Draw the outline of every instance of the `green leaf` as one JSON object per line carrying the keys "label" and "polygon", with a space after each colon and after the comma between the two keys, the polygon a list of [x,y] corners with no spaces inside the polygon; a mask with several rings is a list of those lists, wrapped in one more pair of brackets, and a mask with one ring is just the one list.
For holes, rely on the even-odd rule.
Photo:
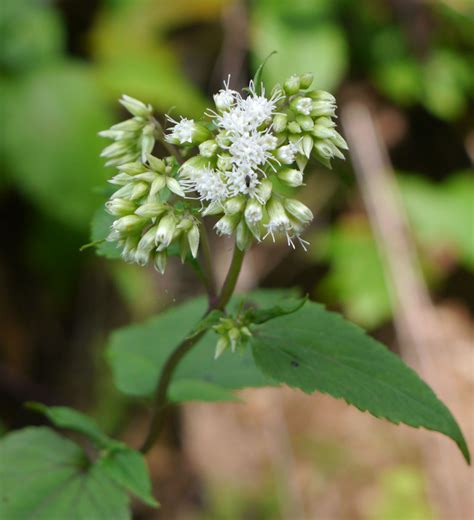
{"label": "green leaf", "polygon": [[368,411],[376,417],[384,418],[397,424],[401,422],[414,427],[421,427],[443,433],[455,441],[469,463],[470,457],[464,437],[457,423],[446,407],[412,369],[378,342],[366,335],[364,331],[336,314],[327,311],[319,304],[308,302],[300,311],[271,321],[256,328],[251,339],[254,358],[261,370],[277,382],[299,388],[307,393],[319,391],[344,400],[363,411]]}
{"label": "green leaf", "polygon": [[269,308],[250,310],[248,316],[252,323],[257,324],[261,324],[278,317],[296,312],[305,304],[308,299],[307,295],[304,299],[297,299],[291,298],[284,300],[280,303]]}
{"label": "green leaf", "polygon": [[[156,386],[161,371],[168,356],[187,335],[188,331],[202,318],[207,306],[205,298],[197,298],[166,311],[140,325],[134,325],[120,329],[112,334],[107,353],[117,387],[126,394],[146,396],[152,394]],[[176,371],[173,381],[188,380],[205,382],[230,390],[246,387],[257,387],[273,384],[255,366],[250,350],[235,353],[225,352],[218,360],[214,360],[214,352],[216,340],[215,334],[211,331],[204,336],[200,341],[181,361]],[[255,292],[245,296],[253,305],[269,306],[287,292],[267,290]],[[233,300],[229,310],[238,308],[245,298],[237,296]]]}
{"label": "green leaf", "polygon": [[264,60],[257,69],[253,79],[253,81],[255,88],[255,92],[260,95],[261,95],[262,91],[262,83],[263,85],[262,76],[263,70],[268,60],[275,54],[276,54],[276,51],[272,51]]}
{"label": "green leaf", "polygon": [[99,256],[103,256],[109,259],[120,259],[121,253],[115,242],[110,242],[105,240],[110,232],[110,228],[115,218],[114,216],[107,213],[104,206],[100,206],[95,212],[91,222],[91,244],[96,244],[96,252]]}
{"label": "green leaf", "polygon": [[158,502],[153,498],[148,469],[144,458],[142,454],[134,450],[123,447],[111,451],[101,458],[98,463],[98,467],[110,478],[118,484],[137,496],[147,504],[153,507],[159,507]]}
{"label": "green leaf", "polygon": [[4,125],[8,129],[3,138],[2,153],[12,180],[44,213],[82,232],[87,229],[93,212],[97,205],[97,198],[92,189],[105,180],[106,176],[102,160],[99,155],[104,143],[97,133],[110,125],[110,118],[93,76],[85,66],[62,63],[52,67],[44,68],[29,75],[16,82],[14,96],[11,91],[7,97],[8,104],[3,111]]}
{"label": "green leaf", "polygon": [[385,279],[383,263],[368,222],[365,218],[356,219],[352,218],[339,220],[331,229],[314,238],[317,245],[313,250],[316,257],[330,262],[330,270],[321,283],[317,288],[317,294],[328,303],[342,305],[345,315],[350,319],[367,328],[373,328],[379,325],[391,317],[391,305],[390,294]]}
{"label": "green leaf", "polygon": [[30,402],[25,405],[31,409],[43,414],[57,427],[68,429],[81,433],[90,439],[97,447],[111,447],[118,442],[105,435],[93,419],[73,409],[66,407],[48,407],[42,403]]}
{"label": "green leaf", "polygon": [[203,380],[179,379],[172,382],[169,389],[169,399],[173,402],[198,401],[206,401],[210,402],[223,401],[239,401],[241,400],[228,389],[218,385]]}
{"label": "green leaf", "polygon": [[327,1],[315,3],[311,0],[301,0],[296,7],[295,3],[283,2],[262,1],[253,3],[252,16],[254,63],[261,63],[269,53],[276,50],[278,52],[267,65],[263,73],[264,80],[270,85],[283,81],[290,75],[311,72],[315,73],[315,87],[331,90],[337,87],[345,73],[348,61],[348,48],[344,33],[336,21],[333,12],[334,2]]}
{"label": "green leaf", "polygon": [[112,481],[99,465],[90,463],[78,445],[47,428],[30,427],[7,435],[0,440],[0,517],[6,520],[58,520],[63,519],[88,520],[127,520],[131,518],[128,506],[128,498],[126,493]]}

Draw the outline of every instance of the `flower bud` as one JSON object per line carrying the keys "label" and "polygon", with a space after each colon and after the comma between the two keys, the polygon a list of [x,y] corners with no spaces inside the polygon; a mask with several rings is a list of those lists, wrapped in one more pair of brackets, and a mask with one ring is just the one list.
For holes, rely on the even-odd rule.
{"label": "flower bud", "polygon": [[128,215],[134,212],[137,206],[131,201],[119,198],[115,198],[106,202],[105,206],[108,212],[113,215],[118,216],[123,216]]}
{"label": "flower bud", "polygon": [[111,184],[120,185],[125,185],[134,180],[132,176],[125,173],[119,173],[107,181]]}
{"label": "flower bud", "polygon": [[120,171],[130,175],[132,176],[138,174],[142,173],[146,171],[146,168],[144,164],[140,162],[130,162],[132,163],[128,163],[122,164],[117,167]]}
{"label": "flower bud", "polygon": [[296,150],[294,145],[293,144],[289,144],[281,147],[277,149],[276,156],[280,163],[285,164],[292,164],[295,160],[295,156]]}
{"label": "flower bud", "polygon": [[237,246],[241,251],[245,251],[251,246],[252,240],[252,235],[249,228],[246,224],[243,218],[239,223],[237,227],[236,234],[236,242]]}
{"label": "flower bud", "polygon": [[312,108],[310,114],[312,117],[329,116],[335,116],[335,105],[332,104],[325,101],[313,101]]}
{"label": "flower bud", "polygon": [[284,199],[284,207],[289,214],[297,220],[303,224],[307,224],[313,220],[313,215],[310,209],[306,205],[299,201],[295,199]]}
{"label": "flower bud", "polygon": [[138,230],[144,225],[145,221],[144,219],[136,215],[128,215],[120,218],[120,219],[114,221],[112,225],[113,229],[123,234]]}
{"label": "flower bud", "polygon": [[295,121],[291,121],[288,125],[288,131],[293,134],[300,134],[302,130],[298,123]]}
{"label": "flower bud", "polygon": [[272,182],[267,178],[264,178],[257,187],[255,192],[257,200],[261,201],[265,204],[267,202],[271,195],[273,188]]}
{"label": "flower bud", "polygon": [[158,202],[149,202],[139,206],[136,210],[135,214],[148,219],[157,217],[163,214],[168,208],[163,204]]}
{"label": "flower bud", "polygon": [[152,109],[151,105],[146,105],[140,101],[127,95],[123,95],[119,102],[133,115],[137,117],[145,118],[149,117],[152,113]]}
{"label": "flower bud", "polygon": [[165,248],[169,246],[174,237],[176,226],[176,219],[173,213],[169,212],[164,216],[160,219],[157,230],[156,235],[156,243],[160,245],[161,248]]}
{"label": "flower bud", "polygon": [[209,205],[202,211],[202,215],[204,216],[215,215],[222,213],[224,210],[222,203],[220,201],[214,200],[216,201],[211,201]]}
{"label": "flower bud", "polygon": [[313,148],[314,142],[311,136],[307,135],[305,135],[302,140],[301,145],[302,150],[304,155],[309,159],[311,152]]}
{"label": "flower bud", "polygon": [[312,130],[314,126],[314,122],[312,118],[309,116],[300,114],[296,116],[296,121],[300,126],[303,131],[307,132]]}
{"label": "flower bud", "polygon": [[232,169],[232,161],[230,155],[226,154],[221,154],[223,155],[219,155],[217,162],[217,168],[222,171],[228,171]]}
{"label": "flower bud", "polygon": [[199,249],[200,235],[199,226],[195,223],[188,232],[187,234],[187,238],[188,242],[191,252],[192,255],[195,259],[197,257],[198,247]]}
{"label": "flower bud", "polygon": [[157,175],[151,184],[149,193],[150,197],[154,197],[157,193],[163,189],[166,184],[166,179],[164,175]]}
{"label": "flower bud", "polygon": [[218,146],[215,140],[211,139],[212,140],[207,140],[200,144],[199,147],[199,153],[204,157],[209,157],[207,158],[213,157],[216,153],[218,149]]}
{"label": "flower bud", "polygon": [[307,95],[316,101],[323,101],[327,103],[334,104],[336,103],[336,99],[333,95],[326,91],[320,90],[316,90],[309,92]]}
{"label": "flower bud", "polygon": [[314,78],[313,74],[309,73],[305,73],[301,75],[300,76],[300,85],[301,89],[306,89],[310,87],[312,83]]}
{"label": "flower bud", "polygon": [[155,269],[156,269],[162,274],[164,274],[166,268],[167,262],[167,253],[164,251],[160,251],[155,254],[154,263]]}
{"label": "flower bud", "polygon": [[214,94],[213,98],[217,109],[223,111],[230,109],[234,103],[235,99],[235,91],[228,89],[225,90],[221,89],[218,93]]}
{"label": "flower bud", "polygon": [[165,173],[165,168],[166,166],[164,161],[148,153],[147,157],[147,161],[153,171],[163,174]]}
{"label": "flower bud", "polygon": [[333,143],[339,148],[346,150],[348,150],[348,146],[344,138],[336,131],[334,131],[334,133],[330,138]]}
{"label": "flower bud", "polygon": [[149,184],[145,182],[137,182],[132,184],[132,190],[130,196],[130,200],[137,200],[141,198],[148,192],[149,188]]}
{"label": "flower bud", "polygon": [[222,235],[232,235],[236,228],[238,224],[240,219],[240,214],[234,215],[225,215],[216,223],[214,227],[216,230],[217,234]]}
{"label": "flower bud", "polygon": [[290,221],[281,202],[274,197],[272,197],[269,201],[266,206],[269,218],[269,222],[266,226],[269,232],[272,236],[276,232],[287,232],[290,226]]}
{"label": "flower bud", "polygon": [[233,197],[225,201],[224,206],[224,210],[226,214],[233,215],[242,212],[245,206],[245,198],[241,196],[236,196],[238,197]]}
{"label": "flower bud", "polygon": [[184,198],[185,194],[182,188],[179,183],[175,178],[171,177],[166,177],[166,184],[169,190],[179,196]]}
{"label": "flower bud", "polygon": [[285,81],[284,85],[284,89],[287,94],[290,95],[296,94],[300,89],[301,84],[300,79],[300,77],[296,75],[292,75]]}
{"label": "flower bud", "polygon": [[277,174],[279,179],[287,184],[292,187],[297,187],[302,185],[303,181],[303,175],[301,171],[295,169],[287,168],[282,168]]}
{"label": "flower bud", "polygon": [[122,155],[129,150],[130,146],[130,141],[117,141],[108,146],[101,152],[100,156],[106,158],[115,158]]}
{"label": "flower bud", "polygon": [[288,120],[288,118],[287,114],[279,113],[274,116],[273,121],[272,128],[275,133],[279,133],[284,131],[286,128]]}
{"label": "flower bud", "polygon": [[220,336],[217,342],[215,352],[214,359],[217,359],[228,347],[230,343],[227,335],[223,335],[221,336]]}
{"label": "flower bud", "polygon": [[297,113],[309,116],[313,107],[313,100],[309,97],[297,97],[291,101],[290,106]]}
{"label": "flower bud", "polygon": [[260,240],[261,227],[261,223],[263,216],[263,207],[258,201],[254,199],[250,199],[247,203],[244,213],[245,222],[250,230],[257,240]]}

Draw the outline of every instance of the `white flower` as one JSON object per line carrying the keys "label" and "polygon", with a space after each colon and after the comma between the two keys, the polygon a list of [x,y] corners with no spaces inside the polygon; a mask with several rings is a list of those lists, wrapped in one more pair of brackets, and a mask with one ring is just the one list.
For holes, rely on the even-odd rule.
{"label": "white flower", "polygon": [[169,134],[166,136],[169,141],[179,144],[192,143],[194,134],[196,129],[196,125],[194,120],[182,117],[179,122],[169,117],[168,116],[168,120],[175,124],[174,125]]}
{"label": "white flower", "polygon": [[296,111],[302,114],[307,116],[310,115],[312,108],[312,99],[308,97],[300,97],[295,103],[294,107]]}
{"label": "white flower", "polygon": [[292,143],[283,146],[278,149],[276,154],[278,159],[281,163],[289,165],[293,163],[296,158],[297,146]]}
{"label": "white flower", "polygon": [[189,166],[181,170],[182,179],[180,183],[186,192],[198,192],[200,200],[207,201],[221,201],[228,197],[228,188],[221,172],[208,166],[197,167]]}

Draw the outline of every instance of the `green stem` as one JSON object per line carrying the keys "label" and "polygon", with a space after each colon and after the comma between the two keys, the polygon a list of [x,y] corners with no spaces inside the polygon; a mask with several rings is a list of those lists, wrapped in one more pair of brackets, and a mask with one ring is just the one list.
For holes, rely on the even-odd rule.
{"label": "green stem", "polygon": [[[150,427],[145,440],[140,450],[143,453],[147,453],[151,448],[159,436],[164,425],[164,421],[169,403],[167,396],[168,388],[175,370],[180,361],[205,334],[208,330],[203,330],[194,336],[183,340],[167,359],[161,373],[154,400],[153,411]],[[224,310],[232,295],[240,272],[245,252],[239,250],[236,244],[235,246],[233,257],[225,280],[218,298],[213,302],[209,301],[209,306],[204,316],[205,316],[215,309]]]}

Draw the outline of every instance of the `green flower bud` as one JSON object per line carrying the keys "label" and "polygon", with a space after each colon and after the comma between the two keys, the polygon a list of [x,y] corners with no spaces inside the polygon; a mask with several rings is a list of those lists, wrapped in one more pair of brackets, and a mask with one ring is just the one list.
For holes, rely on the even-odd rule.
{"label": "green flower bud", "polygon": [[284,89],[287,95],[293,95],[297,93],[300,89],[301,83],[300,77],[296,75],[292,75],[285,81],[284,85]]}
{"label": "green flower bud", "polygon": [[261,228],[261,222],[263,218],[263,207],[258,201],[254,199],[250,199],[247,203],[244,213],[245,222],[252,233],[258,240],[260,240]]}
{"label": "green flower bud", "polygon": [[288,120],[288,116],[287,114],[279,113],[281,114],[276,114],[273,119],[273,123],[272,127],[274,132],[277,133],[283,132],[286,128]]}
{"label": "green flower bud", "polygon": [[142,218],[134,214],[122,217],[114,222],[112,225],[112,228],[120,233],[124,234],[135,231],[139,229],[144,225],[146,221]]}
{"label": "green flower bud", "polygon": [[239,223],[237,227],[236,234],[236,242],[237,246],[241,251],[245,251],[251,246],[252,242],[252,235],[248,227],[243,219]]}
{"label": "green flower bud", "polygon": [[314,126],[314,122],[312,118],[310,116],[304,115],[297,115],[296,117],[296,121],[300,126],[303,131],[307,132],[312,130]]}
{"label": "green flower bud", "polygon": [[156,235],[156,241],[160,246],[161,250],[169,246],[172,241],[173,240],[176,228],[176,219],[173,213],[169,212],[164,216],[160,219],[157,230]]}
{"label": "green flower bud", "polygon": [[312,117],[329,116],[331,117],[335,115],[335,111],[336,107],[332,104],[325,101],[313,101],[311,110],[310,114]]}
{"label": "green flower bud", "polygon": [[305,135],[302,140],[301,145],[302,150],[304,155],[309,159],[311,152],[313,148],[314,142],[311,136],[307,135]]}
{"label": "green flower bud", "polygon": [[148,192],[149,188],[149,184],[145,182],[137,182],[133,184],[132,190],[130,196],[130,200],[137,200],[143,197]]}
{"label": "green flower bud", "polygon": [[285,199],[283,203],[285,209],[290,215],[303,224],[307,224],[313,220],[313,215],[310,209],[305,205],[301,202],[295,199]]}
{"label": "green flower bud", "polygon": [[191,252],[192,256],[195,258],[197,257],[198,249],[199,248],[200,236],[199,226],[195,223],[188,232],[187,234],[187,238]]}
{"label": "green flower bud", "polygon": [[344,138],[336,131],[334,131],[334,133],[330,138],[333,143],[339,148],[346,150],[348,150],[348,146]]}
{"label": "green flower bud", "polygon": [[326,91],[320,90],[316,90],[309,92],[307,95],[316,101],[322,101],[327,103],[334,104],[336,103],[336,99],[333,95]]}
{"label": "green flower bud", "polygon": [[299,170],[288,168],[282,168],[277,174],[278,178],[287,184],[292,187],[297,187],[302,185],[303,181],[303,174]]}
{"label": "green flower bud", "polygon": [[164,274],[166,268],[167,262],[167,253],[164,251],[160,251],[155,254],[154,263],[155,269],[156,269],[162,274]]}
{"label": "green flower bud", "polygon": [[148,153],[147,157],[148,165],[149,163],[151,169],[156,172],[164,175],[166,166],[164,161]]}
{"label": "green flower bud", "polygon": [[245,206],[245,197],[241,196],[236,196],[238,197],[233,197],[225,201],[224,206],[224,210],[226,214],[233,215],[242,212]]}
{"label": "green flower bud", "polygon": [[163,189],[166,184],[166,177],[163,175],[157,175],[151,184],[149,193],[150,197],[153,197]]}
{"label": "green flower bud", "polygon": [[304,115],[309,116],[313,107],[313,103],[314,103],[310,97],[296,97],[291,101],[290,106],[295,112]]}
{"label": "green flower bud", "polygon": [[181,197],[185,198],[185,194],[179,183],[175,178],[171,177],[166,177],[166,184],[169,190],[174,193]]}
{"label": "green flower bud", "polygon": [[305,73],[301,75],[300,76],[300,85],[301,89],[306,89],[310,87],[313,81],[314,77],[312,73]]}
{"label": "green flower bud", "polygon": [[293,134],[299,134],[303,131],[302,130],[299,124],[295,121],[291,121],[288,125],[287,127],[289,132]]}
{"label": "green flower bud", "polygon": [[158,202],[149,202],[139,206],[136,210],[135,214],[148,219],[157,217],[163,214],[168,208],[163,204]]}
{"label": "green flower bud", "polygon": [[217,168],[222,171],[228,171],[232,169],[232,161],[230,155],[227,154],[223,154],[218,157],[217,164]]}
{"label": "green flower bud", "polygon": [[146,171],[146,167],[143,163],[139,162],[131,162],[133,163],[128,163],[122,164],[117,167],[120,171],[130,175],[132,176],[138,174],[143,173]]}
{"label": "green flower bud", "polygon": [[257,185],[256,192],[256,198],[264,203],[266,203],[270,197],[272,192],[273,188],[272,182],[267,178],[264,178],[258,186]]}
{"label": "green flower bud", "polygon": [[222,203],[219,201],[211,201],[209,205],[202,211],[202,216],[217,215],[223,213],[224,209]]}
{"label": "green flower bud", "polygon": [[240,214],[228,215],[226,214],[216,223],[214,227],[216,230],[217,234],[222,235],[232,235],[236,228],[239,222],[240,218]]}
{"label": "green flower bud", "polygon": [[105,205],[106,208],[109,213],[116,216],[123,216],[128,215],[134,212],[137,206],[132,202],[128,200],[119,198],[115,198],[108,201]]}
{"label": "green flower bud", "polygon": [[208,158],[212,157],[217,154],[218,147],[217,143],[215,140],[211,139],[212,140],[207,140],[200,144],[199,147],[199,153],[204,157],[208,157]]}
{"label": "green flower bud", "polygon": [[228,347],[230,343],[228,338],[226,334],[225,336],[220,336],[217,342],[215,352],[214,359],[217,359]]}
{"label": "green flower bud", "polygon": [[140,101],[127,95],[123,95],[119,102],[133,115],[137,117],[145,118],[149,117],[152,113],[152,109],[151,105],[146,105]]}

